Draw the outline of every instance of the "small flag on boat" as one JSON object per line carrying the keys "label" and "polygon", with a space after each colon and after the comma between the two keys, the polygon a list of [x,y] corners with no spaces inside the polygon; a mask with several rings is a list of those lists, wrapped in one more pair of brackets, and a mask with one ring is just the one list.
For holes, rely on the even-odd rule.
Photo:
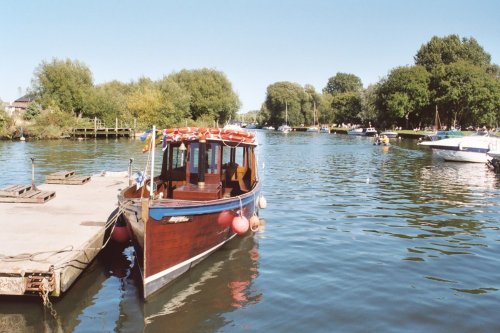
{"label": "small flag on boat", "polygon": [[140,140],[143,141],[145,141],[149,136],[149,135],[152,131],[152,129],[150,129],[146,130],[140,137]]}
{"label": "small flag on boat", "polygon": [[[149,130],[149,134],[147,134],[147,137],[146,142],[143,148],[143,152],[146,152],[150,150],[151,146],[152,130]],[[163,136],[161,131],[156,131],[155,140],[155,145],[161,144]]]}
{"label": "small flag on boat", "polygon": [[146,176],[145,178],[145,173],[141,171],[138,171],[134,176],[136,183],[136,187],[137,191],[142,185],[143,187]]}

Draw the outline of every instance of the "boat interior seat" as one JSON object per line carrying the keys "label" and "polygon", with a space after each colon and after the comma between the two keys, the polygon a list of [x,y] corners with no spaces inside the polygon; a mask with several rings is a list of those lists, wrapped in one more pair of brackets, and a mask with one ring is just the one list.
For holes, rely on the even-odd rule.
{"label": "boat interior seat", "polygon": [[236,171],[233,175],[232,181],[233,180],[234,180],[238,182],[239,188],[242,192],[248,192],[250,191],[249,186],[250,174],[251,172],[249,168],[243,167],[237,167]]}

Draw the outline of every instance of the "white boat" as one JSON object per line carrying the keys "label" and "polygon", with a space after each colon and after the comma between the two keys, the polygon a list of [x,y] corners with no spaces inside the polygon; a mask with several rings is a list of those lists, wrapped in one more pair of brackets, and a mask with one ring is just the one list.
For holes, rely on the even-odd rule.
{"label": "white boat", "polygon": [[473,135],[469,136],[451,138],[434,141],[424,141],[419,143],[419,145],[430,147],[435,155],[447,161],[486,163],[491,158],[488,154],[489,152],[498,151],[500,148],[500,137],[485,131],[480,131]]}
{"label": "white boat", "polygon": [[282,125],[278,127],[278,131],[285,133],[291,132],[292,130],[293,129],[289,126],[285,124]]}
{"label": "white boat", "polygon": [[347,132],[348,135],[365,136],[375,136],[377,133],[376,129],[371,127],[366,128],[362,128],[360,127],[358,128],[353,128]]}
{"label": "white boat", "polygon": [[276,129],[272,126],[265,126],[261,129],[268,130],[274,130]]}
{"label": "white boat", "polygon": [[498,148],[497,149],[488,151],[487,154],[488,155],[493,158],[500,159],[500,147]]}
{"label": "white boat", "polygon": [[308,127],[307,126],[306,132],[316,132],[316,133],[320,132],[320,128],[316,125],[317,121],[316,108],[315,102],[313,100],[313,125]]}
{"label": "white boat", "polygon": [[306,132],[317,132],[315,133],[319,132],[319,128],[316,126],[309,126],[311,127],[307,127]]}
{"label": "white boat", "polygon": [[288,133],[292,131],[292,129],[288,124],[288,115],[287,108],[287,104],[285,101],[285,124],[282,125],[278,127],[278,131],[284,133]]}
{"label": "white boat", "polygon": [[326,126],[321,126],[319,131],[321,132],[319,133],[330,133],[330,128]]}
{"label": "white boat", "polygon": [[240,131],[244,129],[237,123],[229,123],[224,126],[224,129],[229,130],[238,130]]}
{"label": "white boat", "polygon": [[398,137],[398,133],[394,131],[383,131],[380,135],[382,138],[384,135],[388,138],[396,138]]}

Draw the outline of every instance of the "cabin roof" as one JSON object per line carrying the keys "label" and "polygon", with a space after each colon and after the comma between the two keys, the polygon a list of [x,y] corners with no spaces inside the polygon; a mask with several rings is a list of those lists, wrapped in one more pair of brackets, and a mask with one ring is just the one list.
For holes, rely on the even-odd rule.
{"label": "cabin roof", "polygon": [[162,131],[165,142],[179,142],[198,141],[202,138],[212,141],[232,142],[238,144],[246,144],[255,145],[255,133],[244,130],[217,128],[208,128],[187,127],[183,128],[174,128],[166,129]]}

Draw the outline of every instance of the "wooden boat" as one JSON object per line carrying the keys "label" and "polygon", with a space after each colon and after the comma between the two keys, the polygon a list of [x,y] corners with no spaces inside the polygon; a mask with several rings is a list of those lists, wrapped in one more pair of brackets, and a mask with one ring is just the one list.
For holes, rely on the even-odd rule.
{"label": "wooden boat", "polygon": [[249,227],[253,230],[258,221],[258,202],[262,208],[266,203],[260,195],[260,183],[257,172],[255,133],[239,130],[228,130],[217,128],[177,128],[164,130],[160,139],[163,143],[163,156],[160,176],[153,177],[153,186],[147,179],[142,186],[132,185],[119,193],[119,204],[124,216],[135,248],[137,261],[142,275],[144,299],[176,278],[234,237],[236,233],[244,234]]}

